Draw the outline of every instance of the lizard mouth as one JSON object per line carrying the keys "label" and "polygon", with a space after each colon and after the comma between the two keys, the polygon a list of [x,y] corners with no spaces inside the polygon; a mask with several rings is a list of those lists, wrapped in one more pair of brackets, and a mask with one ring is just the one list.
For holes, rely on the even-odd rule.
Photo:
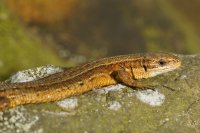
{"label": "lizard mouth", "polygon": [[160,67],[154,70],[151,70],[150,75],[153,77],[157,75],[159,75],[167,72],[172,71],[176,69],[181,66],[181,62],[178,62],[176,63],[172,65],[173,64],[169,65],[168,65],[164,67]]}

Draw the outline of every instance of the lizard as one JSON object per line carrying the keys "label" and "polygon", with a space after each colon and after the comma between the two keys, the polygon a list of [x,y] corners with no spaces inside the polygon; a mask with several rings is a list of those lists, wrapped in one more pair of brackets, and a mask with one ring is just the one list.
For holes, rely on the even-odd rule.
{"label": "lizard", "polygon": [[104,58],[96,60],[68,69],[64,70],[63,72],[59,72],[37,80],[21,83],[8,83],[0,84],[0,111],[18,106],[19,105],[38,103],[50,102],[60,100],[68,97],[82,94],[87,92],[93,89],[116,84],[120,83],[133,88],[143,89],[150,88],[153,86],[142,84],[136,80],[143,79],[153,77],[157,75],[171,71],[177,68],[181,65],[181,60],[176,56],[172,54],[164,53],[139,53],[137,54],[121,55],[117,56]]}

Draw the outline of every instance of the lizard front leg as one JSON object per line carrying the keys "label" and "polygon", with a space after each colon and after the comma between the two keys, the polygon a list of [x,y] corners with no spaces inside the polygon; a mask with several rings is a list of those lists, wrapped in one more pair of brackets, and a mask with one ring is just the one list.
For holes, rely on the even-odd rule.
{"label": "lizard front leg", "polygon": [[116,81],[130,87],[136,89],[134,88],[139,88],[144,90],[147,89],[153,89],[156,87],[151,85],[142,84],[136,81],[138,80],[134,79],[133,75],[129,72],[122,68],[123,69],[116,70],[118,71],[113,71],[112,76]]}

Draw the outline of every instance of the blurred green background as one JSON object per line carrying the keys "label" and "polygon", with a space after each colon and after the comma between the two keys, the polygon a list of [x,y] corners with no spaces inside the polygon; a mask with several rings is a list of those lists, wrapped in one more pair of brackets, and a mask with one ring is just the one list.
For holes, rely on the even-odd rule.
{"label": "blurred green background", "polygon": [[101,57],[124,54],[153,51],[161,51],[178,53],[183,54],[195,54],[200,53],[200,0],[192,0],[188,1],[184,0],[120,0],[86,0],[82,1],[78,0],[28,0],[0,0],[0,80],[6,79],[11,74],[19,70],[30,68],[47,64],[52,64],[66,67]]}

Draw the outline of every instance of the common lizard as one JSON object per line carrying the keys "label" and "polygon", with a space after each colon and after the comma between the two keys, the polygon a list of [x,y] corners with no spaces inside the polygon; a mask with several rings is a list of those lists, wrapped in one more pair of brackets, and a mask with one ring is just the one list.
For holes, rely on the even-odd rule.
{"label": "common lizard", "polygon": [[20,83],[5,83],[0,85],[0,111],[20,105],[32,103],[41,103],[54,101],[63,99],[72,96],[81,94],[89,91],[95,88],[99,88],[104,86],[113,85],[119,83],[123,84],[130,87],[135,88],[142,89],[152,87],[148,85],[141,84],[136,80],[144,78],[149,78],[166,72],[171,71],[177,68],[181,65],[181,60],[176,56],[171,54],[163,53],[148,53],[144,54],[140,54],[124,55],[112,57],[104,58],[81,65],[75,67],[37,80],[28,82]]}

